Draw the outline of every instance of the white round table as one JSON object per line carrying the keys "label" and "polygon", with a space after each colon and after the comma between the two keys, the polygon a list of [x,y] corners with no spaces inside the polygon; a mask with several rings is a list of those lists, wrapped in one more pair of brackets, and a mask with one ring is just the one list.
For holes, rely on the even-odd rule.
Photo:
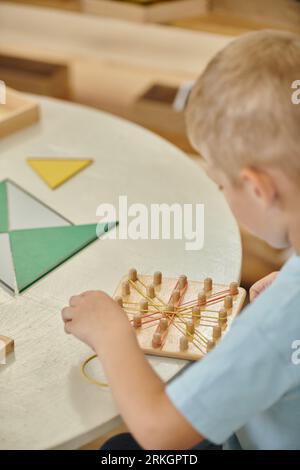
{"label": "white round table", "polygon": [[[0,142],[0,180],[9,178],[76,224],[97,223],[96,208],[102,202],[117,204],[119,195],[128,195],[128,203],[205,203],[205,247],[199,251],[186,251],[182,240],[98,240],[45,277],[19,296],[13,297],[0,287],[0,333],[15,339],[15,356],[4,366],[0,366],[0,449],[23,449],[76,448],[89,442],[115,427],[120,421],[111,393],[87,382],[81,377],[80,364],[91,352],[88,347],[71,337],[64,334],[60,311],[71,295],[85,290],[101,288],[112,295],[121,277],[133,266],[146,275],[158,269],[171,278],[184,272],[189,278],[198,279],[208,275],[218,282],[225,283],[239,279],[241,263],[241,246],[238,228],[220,192],[199,168],[174,146],[142,128],[98,111],[79,106],[45,98],[39,99],[42,112],[40,123],[4,139]],[[95,163],[54,191],[50,190],[27,164],[26,157],[90,157]],[[150,362],[164,380],[168,380],[184,366],[184,361],[153,357]],[[102,378],[101,364],[93,362],[93,373]],[[112,343],[111,347],[123,347]]]}

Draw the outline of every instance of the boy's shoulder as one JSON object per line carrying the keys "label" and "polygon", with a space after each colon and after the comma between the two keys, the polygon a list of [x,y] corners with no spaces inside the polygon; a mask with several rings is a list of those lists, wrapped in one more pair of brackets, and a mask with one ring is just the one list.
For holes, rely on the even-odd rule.
{"label": "boy's shoulder", "polygon": [[253,303],[248,306],[234,323],[233,328],[235,327],[258,333],[262,340],[274,348],[281,356],[290,361],[292,346],[295,340],[300,339],[300,257],[296,256],[292,256],[283,267],[273,284],[262,293]]}

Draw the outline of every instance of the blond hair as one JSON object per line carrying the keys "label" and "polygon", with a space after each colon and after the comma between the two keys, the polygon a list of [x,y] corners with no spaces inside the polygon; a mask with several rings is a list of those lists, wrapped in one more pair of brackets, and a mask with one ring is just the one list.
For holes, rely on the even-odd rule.
{"label": "blond hair", "polygon": [[232,42],[214,57],[196,83],[189,99],[186,111],[186,119],[188,135],[193,145],[206,159],[211,161],[227,173],[230,177],[234,178],[242,166],[266,166],[275,165],[279,166],[291,175],[296,176],[300,179],[300,104],[293,104],[292,99],[292,83],[296,80],[300,80],[300,36],[291,33],[266,30],[247,34]]}

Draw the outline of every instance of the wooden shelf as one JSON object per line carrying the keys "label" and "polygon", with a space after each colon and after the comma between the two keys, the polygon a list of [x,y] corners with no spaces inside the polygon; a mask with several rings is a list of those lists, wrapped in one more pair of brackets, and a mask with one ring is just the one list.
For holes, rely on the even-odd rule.
{"label": "wooden shelf", "polygon": [[181,18],[194,17],[205,13],[208,9],[208,0],[170,0],[146,2],[115,0],[82,0],[82,8],[83,12],[109,17],[118,18],[130,21],[142,22],[163,23]]}
{"label": "wooden shelf", "polygon": [[68,68],[66,65],[45,61],[31,59],[0,53],[0,77],[8,86],[21,91],[65,99],[69,98],[69,89]]}
{"label": "wooden shelf", "polygon": [[213,12],[234,17],[238,20],[244,20],[256,22],[258,24],[267,24],[274,28],[280,28],[288,29],[300,32],[300,4],[299,0],[253,0],[249,1],[233,0],[212,0],[212,5],[211,7]]}
{"label": "wooden shelf", "polygon": [[[235,36],[257,30],[264,29],[272,29],[272,25],[251,20],[244,18],[237,18],[236,16],[232,16],[228,14],[222,13],[210,12],[195,18],[182,19],[170,22],[169,25],[190,30],[207,32],[224,35]],[[286,28],[277,28],[281,30]]]}
{"label": "wooden shelf", "polygon": [[23,6],[25,5],[43,7],[56,9],[70,11],[80,11],[81,9],[81,5],[80,0],[4,0],[8,3],[13,3],[18,4]]}

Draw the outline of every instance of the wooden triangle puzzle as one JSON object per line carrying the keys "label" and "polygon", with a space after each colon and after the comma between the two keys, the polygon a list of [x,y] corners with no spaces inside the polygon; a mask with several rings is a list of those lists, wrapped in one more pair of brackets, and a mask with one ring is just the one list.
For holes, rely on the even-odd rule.
{"label": "wooden triangle puzzle", "polygon": [[17,185],[10,180],[0,181],[0,283],[14,293],[19,293],[23,291],[87,246],[117,225],[117,221],[103,223],[83,225],[75,225]]}
{"label": "wooden triangle puzzle", "polygon": [[20,292],[47,273],[64,262],[86,246],[97,239],[97,224],[86,225],[59,227],[42,228],[12,231],[9,235],[18,289]]}
{"label": "wooden triangle puzzle", "polygon": [[31,167],[44,181],[51,189],[55,189],[61,185],[91,164],[94,161],[90,159],[70,159],[50,158],[44,159],[32,158],[28,158],[28,163]]}

